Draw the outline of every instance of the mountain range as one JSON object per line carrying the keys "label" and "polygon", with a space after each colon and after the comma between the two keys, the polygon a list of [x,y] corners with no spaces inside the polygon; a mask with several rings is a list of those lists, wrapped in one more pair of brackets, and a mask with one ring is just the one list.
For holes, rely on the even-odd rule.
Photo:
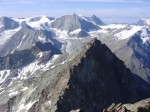
{"label": "mountain range", "polygon": [[18,18],[0,17],[0,110],[4,112],[69,112],[74,110],[78,110],[85,112],[99,112],[108,107],[113,103],[134,103],[145,98],[150,97],[150,40],[150,25],[148,19],[140,19],[137,23],[132,25],[126,24],[106,24],[99,18],[95,14],[91,17],[85,17],[81,15],[74,14],[72,15],[65,15],[58,18],[43,16],[28,18]]}

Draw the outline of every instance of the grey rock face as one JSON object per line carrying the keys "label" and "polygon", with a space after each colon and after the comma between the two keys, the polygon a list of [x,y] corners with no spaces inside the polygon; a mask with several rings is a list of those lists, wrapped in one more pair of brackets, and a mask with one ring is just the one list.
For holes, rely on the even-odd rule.
{"label": "grey rock face", "polygon": [[50,31],[44,30],[37,30],[33,29],[29,26],[25,24],[21,24],[23,25],[21,29],[10,38],[7,40],[3,46],[1,46],[0,51],[0,57],[3,57],[8,55],[13,51],[20,50],[24,50],[32,48],[37,42],[45,43],[49,43],[54,46],[57,46],[58,50],[60,48],[61,44],[61,43],[54,39],[53,38],[54,34]]}
{"label": "grey rock face", "polygon": [[7,69],[15,69],[21,67],[23,67],[29,64],[30,63],[31,63],[36,59],[36,55],[34,53],[33,55],[33,50],[23,50],[25,51],[16,52],[11,55],[4,57],[0,58],[0,62],[1,60],[0,65],[0,70]]}
{"label": "grey rock face", "polygon": [[[114,36],[114,34],[124,30],[125,28],[124,29],[120,29],[115,31],[116,32],[109,33],[109,35],[104,35],[104,38],[98,38],[110,48],[112,52],[114,52],[119,59],[123,60],[126,65],[132,72],[132,73],[136,74],[142,78],[146,81],[149,82],[150,71],[150,67],[149,63],[150,63],[149,59],[150,53],[150,44],[149,40],[145,42],[143,42],[142,31],[140,31],[135,34],[127,39],[122,40],[118,40],[117,37]],[[148,28],[144,28],[147,34],[147,36],[143,38],[149,38],[148,35],[150,34]]]}
{"label": "grey rock face", "polygon": [[4,31],[5,30],[15,29],[15,28],[19,27],[19,24],[15,21],[14,20],[7,17],[1,17],[0,20],[0,24],[4,25],[2,26],[4,27],[0,28],[0,32]]}
{"label": "grey rock face", "polygon": [[86,31],[95,30],[99,29],[100,28],[96,25],[95,25],[92,23],[83,19],[77,15],[75,14],[71,15],[66,15],[56,19],[55,21],[51,23],[51,27],[54,28],[61,29],[59,30],[64,30],[69,32],[73,31],[77,29],[82,29]]}
{"label": "grey rock face", "polygon": [[[26,66],[34,61],[38,59],[38,55],[41,51],[42,52],[46,55],[43,55],[40,60],[39,63],[41,63],[48,60],[55,54],[61,54],[61,51],[56,48],[50,43],[43,43],[45,44],[38,42],[37,42],[35,46],[29,49],[19,51],[15,51],[14,53],[4,57],[0,57],[0,70],[2,70],[9,69],[7,70],[13,69],[24,68],[22,67]],[[46,54],[43,52],[47,51],[47,54]]]}
{"label": "grey rock face", "polygon": [[150,58],[149,60],[150,52],[150,44],[141,44],[144,42],[142,42],[140,34],[142,32],[137,33],[133,38],[132,36],[132,38],[128,43],[129,46],[133,49],[133,53],[131,58],[129,62],[127,64],[131,69],[134,73],[139,74],[139,76],[146,80],[146,81],[150,81],[149,79],[150,73]]}
{"label": "grey rock face", "polygon": [[[4,82],[0,84],[0,86],[4,87],[8,87],[2,85],[8,85],[11,83],[10,79],[11,81],[14,77],[16,80],[20,74],[20,70],[24,69],[23,68],[36,61],[39,64],[41,64],[49,61],[53,55],[57,54],[61,54],[61,49],[62,43],[58,41],[53,38],[53,34],[51,31],[41,30],[37,30],[33,29],[27,25],[25,24],[21,24],[23,25],[21,29],[6,41],[0,48],[0,71],[7,70],[9,70],[10,71],[5,78],[5,81],[2,81]],[[15,72],[14,74],[14,70],[19,72]],[[4,78],[4,77],[2,78],[3,80]],[[29,74],[30,76],[30,73]]]}

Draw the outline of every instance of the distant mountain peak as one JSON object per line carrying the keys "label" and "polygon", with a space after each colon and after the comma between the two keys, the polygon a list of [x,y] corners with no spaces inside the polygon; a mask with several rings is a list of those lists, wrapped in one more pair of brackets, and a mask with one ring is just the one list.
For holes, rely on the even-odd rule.
{"label": "distant mountain peak", "polygon": [[148,19],[142,18],[138,20],[136,24],[139,25],[143,26],[144,25],[150,25],[150,19]]}
{"label": "distant mountain peak", "polygon": [[51,23],[51,27],[53,28],[57,28],[57,29],[69,32],[71,32],[78,29],[81,29],[87,31],[100,29],[99,28],[96,24],[94,24],[87,19],[84,18],[74,13],[73,15],[65,15],[56,19],[56,20]]}
{"label": "distant mountain peak", "polygon": [[79,16],[75,13],[73,13],[73,16]]}
{"label": "distant mountain peak", "polygon": [[0,24],[4,26],[0,28],[0,32],[4,31],[5,30],[15,29],[15,28],[19,27],[19,24],[15,21],[12,19],[8,17],[7,17],[4,16],[0,18]]}
{"label": "distant mountain peak", "polygon": [[97,18],[99,18],[94,14],[90,17]]}

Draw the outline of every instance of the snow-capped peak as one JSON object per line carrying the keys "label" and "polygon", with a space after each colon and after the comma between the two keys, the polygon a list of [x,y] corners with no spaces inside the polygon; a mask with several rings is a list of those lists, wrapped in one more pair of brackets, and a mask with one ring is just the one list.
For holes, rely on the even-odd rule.
{"label": "snow-capped peak", "polygon": [[53,17],[48,17],[44,15],[40,16],[36,16],[28,18],[16,18],[18,19],[14,18],[12,19],[20,23],[21,26],[21,23],[25,22],[31,27],[37,29],[43,29],[47,28],[47,24],[48,26],[50,22],[51,23],[54,19]]}
{"label": "snow-capped peak", "polygon": [[40,21],[43,22],[49,22],[50,21],[45,15],[41,17]]}
{"label": "snow-capped peak", "polygon": [[[41,16],[38,18],[41,18],[37,21],[30,21],[31,20],[30,18],[29,20],[25,22],[31,27],[37,29],[43,29],[47,28],[47,26],[53,21],[46,16]],[[33,17],[32,19],[33,20]]]}

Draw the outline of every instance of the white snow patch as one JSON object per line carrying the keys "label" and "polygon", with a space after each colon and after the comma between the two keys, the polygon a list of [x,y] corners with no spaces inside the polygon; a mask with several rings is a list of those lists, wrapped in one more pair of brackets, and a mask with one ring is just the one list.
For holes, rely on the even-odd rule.
{"label": "white snow patch", "polygon": [[99,37],[101,35],[108,33],[109,31],[105,29],[99,29],[101,30],[93,31],[89,32],[92,37]]}
{"label": "white snow patch", "polygon": [[36,72],[34,71],[36,71],[41,68],[40,67],[38,64],[38,61],[36,61],[32,63],[22,69],[20,75],[22,76],[18,76],[22,79],[25,79],[29,76],[27,75],[32,75],[32,74]]}
{"label": "white snow patch", "polygon": [[108,33],[108,31],[106,30],[99,30],[96,32],[103,33]]}
{"label": "white snow patch", "polygon": [[7,77],[9,76],[10,72],[10,70],[4,70],[0,71],[0,83],[4,82]]}
{"label": "white snow patch", "polygon": [[17,91],[13,92],[12,92],[8,94],[10,98],[11,97],[15,96],[20,92]]}
{"label": "white snow patch", "polygon": [[4,27],[4,25],[2,24],[0,24],[0,28]]}
{"label": "white snow patch", "polygon": [[46,42],[46,39],[44,37],[38,36],[38,40],[41,42]]}
{"label": "white snow patch", "polygon": [[60,55],[55,55],[53,56],[51,61],[53,61],[57,59]]}
{"label": "white snow patch", "polygon": [[50,106],[51,105],[51,101],[48,101],[44,103],[46,106]]}
{"label": "white snow patch", "polygon": [[133,24],[130,28],[126,29],[125,29],[122,31],[114,35],[115,36],[120,40],[126,39],[130,37],[140,30],[141,30],[142,27],[138,26],[133,26]]}
{"label": "white snow patch", "polygon": [[22,87],[21,91],[24,91],[28,90],[28,87]]}
{"label": "white snow patch", "polygon": [[57,37],[60,39],[64,39],[69,38],[68,33],[67,31],[62,31],[55,28],[53,28],[53,30],[56,34],[56,38]]}
{"label": "white snow patch", "polygon": [[51,69],[55,68],[57,66],[51,66]]}
{"label": "white snow patch", "polygon": [[142,29],[141,38],[143,42],[144,45],[147,41],[150,41],[150,34],[148,34],[147,29],[147,27]]}
{"label": "white snow patch", "polygon": [[70,59],[68,60],[66,60],[61,63],[61,64],[65,64],[67,62],[72,60]]}
{"label": "white snow patch", "polygon": [[23,103],[19,106],[17,112],[23,112],[21,111],[27,112],[32,106],[36,101],[32,101],[34,102],[30,102],[27,104],[26,105]]}
{"label": "white snow patch", "polygon": [[39,58],[40,58],[44,55],[43,54],[41,51],[39,54]]}
{"label": "white snow patch", "polygon": [[16,90],[13,89],[11,89],[7,92],[12,92]]}
{"label": "white snow patch", "polygon": [[[18,76],[11,79],[13,80],[9,85],[10,86],[12,85],[14,80],[19,79],[22,80],[22,79],[26,79],[30,76],[34,74],[36,71],[40,70],[42,71],[49,70],[51,65],[52,65],[54,60],[55,60],[60,56],[58,55],[54,55],[51,60],[46,63],[42,64],[38,64],[38,60],[34,62],[33,62],[26,66],[21,69],[18,69]],[[3,70],[1,71],[0,72],[0,83],[3,83],[9,75],[10,74],[10,70]],[[43,53],[39,53],[39,57],[42,57]],[[26,88],[22,89],[24,90],[28,89]],[[56,67],[51,67],[54,68]]]}
{"label": "white snow patch", "polygon": [[72,35],[75,34],[78,34],[81,30],[82,29],[77,29],[69,33]]}

